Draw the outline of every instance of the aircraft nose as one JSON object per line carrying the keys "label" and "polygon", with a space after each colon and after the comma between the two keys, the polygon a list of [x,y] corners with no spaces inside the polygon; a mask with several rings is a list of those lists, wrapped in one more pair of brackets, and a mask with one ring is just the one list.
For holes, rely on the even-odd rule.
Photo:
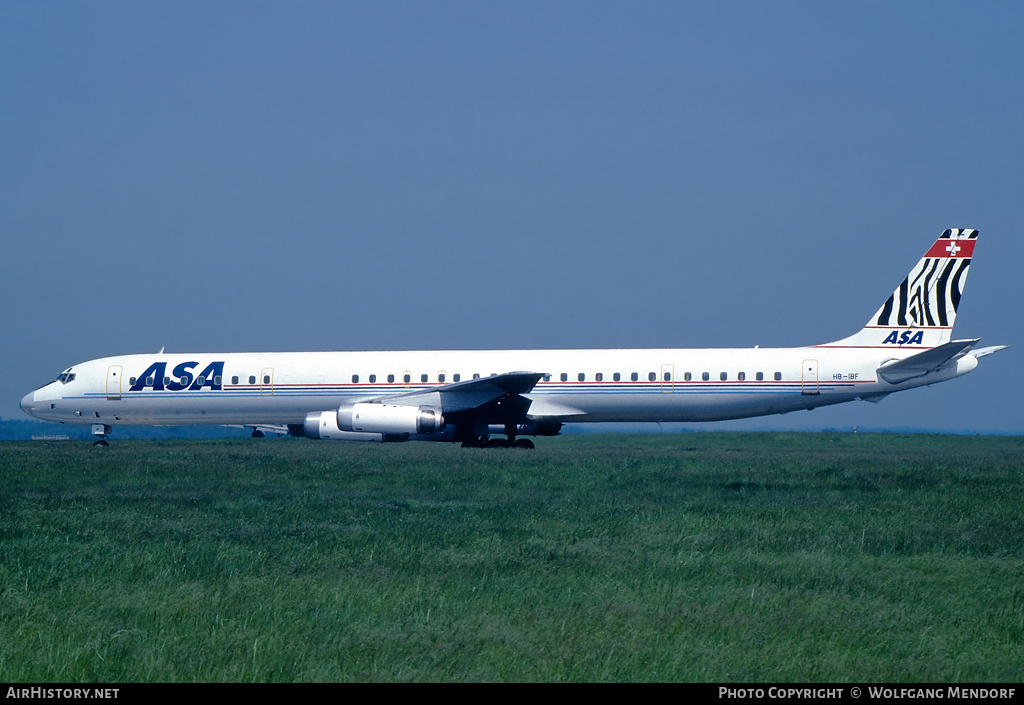
{"label": "aircraft nose", "polygon": [[21,408],[26,414],[33,415],[34,403],[34,399],[35,393],[31,392],[23,397],[20,404]]}

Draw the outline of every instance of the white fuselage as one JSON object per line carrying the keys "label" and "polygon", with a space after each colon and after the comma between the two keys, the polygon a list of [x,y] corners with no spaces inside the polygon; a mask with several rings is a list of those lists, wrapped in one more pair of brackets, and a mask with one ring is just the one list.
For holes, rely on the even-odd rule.
{"label": "white fuselage", "polygon": [[546,374],[528,394],[530,419],[581,422],[713,421],[782,413],[882,395],[959,376],[978,364],[969,354],[951,368],[895,385],[879,379],[875,371],[883,361],[905,357],[921,349],[839,349],[820,346],[776,349],[660,349],[246,353],[138,354],[98,359],[70,367],[71,381],[55,381],[25,396],[21,407],[37,418],[65,423],[118,425],[265,424],[301,424],[309,412],[336,410],[341,404],[440,387],[446,384],[513,371],[532,371]]}
{"label": "white fuselage", "polygon": [[213,424],[287,426],[290,434],[333,440],[399,440],[424,437],[479,445],[497,427],[514,446],[516,435],[553,435],[566,422],[671,422],[712,421],[775,414],[862,399],[877,400],[890,393],[946,380],[973,370],[979,358],[1005,346],[971,352],[977,340],[949,340],[977,237],[975,229],[948,229],[934,243],[862,329],[838,341],[810,347],[766,349],[663,349],[234,353],[130,355],[95,360],[76,365],[22,400],[22,409],[40,419],[90,425],[100,438],[119,424],[160,425]]}

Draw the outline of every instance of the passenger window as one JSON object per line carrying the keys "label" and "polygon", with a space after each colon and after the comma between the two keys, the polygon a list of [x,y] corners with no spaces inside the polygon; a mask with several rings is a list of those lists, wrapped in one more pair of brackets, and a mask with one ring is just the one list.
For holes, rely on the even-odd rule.
{"label": "passenger window", "polygon": [[369,381],[371,384],[376,382],[377,379],[375,374],[371,374],[370,376],[369,374]]}
{"label": "passenger window", "polygon": [[707,372],[703,372],[702,375],[702,380],[705,381],[709,381],[710,377],[709,373]]}
{"label": "passenger window", "polygon": [[635,382],[639,380],[639,376],[637,372],[633,372],[632,374],[631,372],[631,381]]}
{"label": "passenger window", "polygon": [[780,372],[776,372],[775,371],[774,376],[775,381],[781,381],[782,379],[782,373]]}
{"label": "passenger window", "polygon": [[153,386],[154,384],[155,378],[151,376],[147,378],[146,382],[146,386]]}
{"label": "passenger window", "polygon": [[256,383],[256,377],[254,376],[250,376],[249,379],[249,384],[251,385],[255,385]]}
{"label": "passenger window", "polygon": [[613,374],[613,381],[618,382],[621,380],[621,374],[617,372]]}
{"label": "passenger window", "polygon": [[756,375],[756,380],[759,381],[763,381],[764,377],[764,376],[763,372],[757,372]]}
{"label": "passenger window", "polygon": [[650,372],[648,376],[649,381],[652,381],[650,382],[656,381],[657,377],[655,372]]}
{"label": "passenger window", "polygon": [[737,374],[737,378],[740,382],[745,380],[745,372],[742,371]]}
{"label": "passenger window", "polygon": [[603,374],[601,373],[596,373],[595,378],[595,380],[599,382],[603,381]]}
{"label": "passenger window", "polygon": [[672,381],[672,376],[671,372],[670,372],[665,371],[663,375],[663,381],[668,382]]}
{"label": "passenger window", "polygon": [[407,384],[411,382],[411,375],[409,374],[404,374],[403,377],[403,383]]}
{"label": "passenger window", "polygon": [[459,382],[461,378],[461,375],[457,373],[453,375],[453,382]]}
{"label": "passenger window", "polygon": [[560,379],[562,382],[566,382],[568,378],[568,377],[567,373],[561,373],[560,378]]}
{"label": "passenger window", "polygon": [[[271,379],[269,375],[264,375],[263,380],[263,384],[265,385],[269,385],[271,381]],[[199,380],[202,380],[202,377],[200,377]],[[201,383],[200,381],[200,385],[201,387]]]}
{"label": "passenger window", "polygon": [[239,377],[237,376],[232,376],[232,383],[233,385],[237,385],[239,382]]}
{"label": "passenger window", "polygon": [[216,386],[221,386],[222,384],[222,377],[218,375],[215,375],[213,379],[215,387]]}
{"label": "passenger window", "polygon": [[727,372],[721,372],[720,375],[720,380],[723,381],[727,381],[728,377],[728,376]]}
{"label": "passenger window", "polygon": [[137,379],[136,377],[130,377],[130,378],[129,382],[131,386],[135,386]]}
{"label": "passenger window", "polygon": [[478,379],[480,378],[480,374],[478,373],[474,373],[472,376],[473,379]]}
{"label": "passenger window", "polygon": [[169,376],[165,376],[163,380],[163,384],[166,386],[170,385],[171,379]]}
{"label": "passenger window", "polygon": [[351,378],[351,380],[353,384],[357,384],[359,381],[359,375],[357,374],[353,374]]}
{"label": "passenger window", "polygon": [[428,375],[426,374],[421,374],[421,383],[427,383],[428,379]]}
{"label": "passenger window", "polygon": [[585,373],[582,373],[582,372],[578,374],[578,381],[582,382],[585,381]]}
{"label": "passenger window", "polygon": [[443,373],[439,373],[438,376],[438,382],[440,383],[444,383],[445,381],[445,374]]}
{"label": "passenger window", "polygon": [[544,374],[543,378],[544,382],[550,382],[551,378],[551,375],[549,374]]}
{"label": "passenger window", "polygon": [[388,383],[394,383],[395,379],[395,378],[394,374],[388,374],[387,379]]}
{"label": "passenger window", "polygon": [[688,381],[687,382],[692,380],[692,375],[690,372],[686,372],[685,374],[684,372],[684,381]]}

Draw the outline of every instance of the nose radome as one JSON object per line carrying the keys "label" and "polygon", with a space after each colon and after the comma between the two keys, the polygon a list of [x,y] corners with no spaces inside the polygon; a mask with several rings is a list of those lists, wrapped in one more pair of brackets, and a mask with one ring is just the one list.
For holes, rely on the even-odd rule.
{"label": "nose radome", "polygon": [[33,415],[34,399],[35,392],[31,392],[23,397],[20,404],[21,408],[26,414]]}

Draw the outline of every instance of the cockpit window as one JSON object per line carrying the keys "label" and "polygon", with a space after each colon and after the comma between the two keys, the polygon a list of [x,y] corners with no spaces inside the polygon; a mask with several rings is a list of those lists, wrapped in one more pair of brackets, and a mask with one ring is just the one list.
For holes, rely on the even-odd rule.
{"label": "cockpit window", "polygon": [[59,381],[63,384],[67,384],[75,379],[76,375],[69,369],[58,376],[57,381]]}

